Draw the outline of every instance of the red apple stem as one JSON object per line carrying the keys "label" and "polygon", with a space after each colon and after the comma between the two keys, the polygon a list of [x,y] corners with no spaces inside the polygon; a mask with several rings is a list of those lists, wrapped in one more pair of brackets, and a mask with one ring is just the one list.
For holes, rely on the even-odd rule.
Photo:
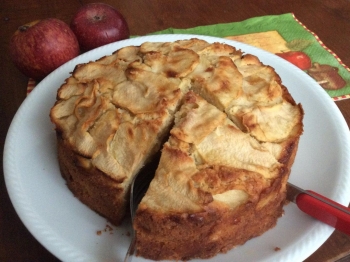
{"label": "red apple stem", "polygon": [[26,30],[31,26],[23,25],[19,27],[18,30],[22,32],[28,31]]}

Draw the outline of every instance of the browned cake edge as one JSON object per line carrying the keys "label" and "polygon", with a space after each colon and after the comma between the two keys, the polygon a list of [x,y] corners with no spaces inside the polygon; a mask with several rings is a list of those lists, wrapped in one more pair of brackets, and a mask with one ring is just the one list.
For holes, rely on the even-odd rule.
{"label": "browned cake edge", "polygon": [[81,157],[73,151],[70,147],[62,138],[57,131],[57,137],[58,159],[61,174],[66,181],[68,187],[74,195],[76,197],[82,202],[99,214],[107,218],[112,224],[119,225],[122,221],[128,208],[129,200],[124,199],[129,195],[123,188],[120,187],[120,183],[97,169],[92,167],[88,168],[82,166]]}

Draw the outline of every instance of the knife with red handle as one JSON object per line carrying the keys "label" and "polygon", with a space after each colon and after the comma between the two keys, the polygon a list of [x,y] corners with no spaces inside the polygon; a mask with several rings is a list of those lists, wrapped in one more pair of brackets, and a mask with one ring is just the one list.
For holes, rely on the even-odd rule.
{"label": "knife with red handle", "polygon": [[315,192],[308,190],[304,190],[288,182],[287,193],[287,199],[293,202],[297,205],[300,210],[313,217],[349,235],[350,235],[350,208],[342,205]]}

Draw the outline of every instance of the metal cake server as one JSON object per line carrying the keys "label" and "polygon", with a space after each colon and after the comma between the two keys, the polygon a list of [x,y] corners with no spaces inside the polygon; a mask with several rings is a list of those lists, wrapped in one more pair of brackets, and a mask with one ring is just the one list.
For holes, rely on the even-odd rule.
{"label": "metal cake server", "polygon": [[350,235],[350,208],[342,205],[328,198],[310,190],[305,190],[298,187],[288,182],[287,189],[287,199],[293,202],[297,205],[300,210],[313,217],[349,235]]}
{"label": "metal cake server", "polygon": [[[130,207],[131,225],[133,221],[136,213],[136,211],[138,206],[146,192],[152,179],[154,175],[156,166],[151,163],[144,167],[133,179],[131,184],[130,193]],[[132,225],[131,240],[128,250],[124,259],[124,262],[131,262],[133,257],[135,256],[136,242],[136,234]]]}

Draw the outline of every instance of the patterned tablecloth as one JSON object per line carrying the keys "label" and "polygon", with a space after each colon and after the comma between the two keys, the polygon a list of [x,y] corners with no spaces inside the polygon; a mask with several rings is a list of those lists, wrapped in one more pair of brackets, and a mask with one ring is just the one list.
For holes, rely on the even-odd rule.
{"label": "patterned tablecloth", "polygon": [[[239,22],[202,26],[185,29],[168,28],[151,34],[190,34],[205,35],[226,38],[252,45],[281,56],[297,66],[317,81],[335,101],[343,99],[350,98],[350,68],[345,65],[333,51],[326,47],[318,36],[303,25],[291,12],[287,14],[256,17]],[[29,79],[28,83],[27,92],[29,94],[36,84],[35,80]]]}

